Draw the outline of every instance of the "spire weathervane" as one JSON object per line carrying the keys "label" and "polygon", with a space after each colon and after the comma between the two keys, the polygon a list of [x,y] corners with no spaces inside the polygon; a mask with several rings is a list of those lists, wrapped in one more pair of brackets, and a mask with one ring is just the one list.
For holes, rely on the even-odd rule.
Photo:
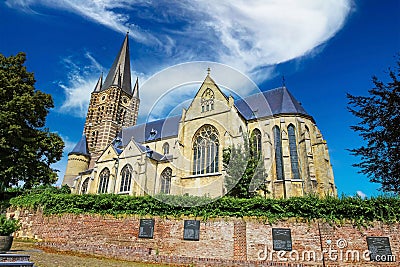
{"label": "spire weathervane", "polygon": [[210,75],[210,72],[211,70],[209,66],[207,69],[207,74]]}
{"label": "spire weathervane", "polygon": [[282,86],[285,87],[286,87],[285,78],[283,74],[282,76]]}

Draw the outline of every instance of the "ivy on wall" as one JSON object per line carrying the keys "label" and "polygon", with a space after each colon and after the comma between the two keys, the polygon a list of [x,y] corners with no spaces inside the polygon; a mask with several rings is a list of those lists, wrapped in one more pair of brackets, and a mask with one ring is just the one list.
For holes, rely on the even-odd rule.
{"label": "ivy on wall", "polygon": [[71,213],[76,214],[85,213],[119,215],[159,216],[164,217],[170,216],[174,217],[189,216],[200,217],[205,220],[215,217],[258,217],[270,222],[291,218],[300,218],[308,220],[317,219],[323,219],[329,222],[336,223],[351,221],[357,225],[362,225],[375,220],[387,223],[400,222],[400,197],[382,196],[364,199],[345,196],[338,198],[333,197],[319,198],[315,196],[295,197],[287,199],[267,199],[259,197],[244,199],[229,197],[223,197],[212,201],[208,197],[160,195],[155,198],[149,196],[135,197],[122,195],[108,194],[93,195],[89,194],[85,195],[66,194],[55,190],[45,190],[40,192],[33,192],[10,199],[11,206],[32,209],[41,209],[46,214],[54,214]]}

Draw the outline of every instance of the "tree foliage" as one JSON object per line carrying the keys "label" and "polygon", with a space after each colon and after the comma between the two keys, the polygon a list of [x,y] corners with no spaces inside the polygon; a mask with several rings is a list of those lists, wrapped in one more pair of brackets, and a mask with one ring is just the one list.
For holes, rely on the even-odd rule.
{"label": "tree foliage", "polygon": [[225,181],[225,187],[228,192],[227,195],[229,196],[241,198],[248,198],[256,196],[258,190],[262,190],[265,196],[268,192],[266,185],[266,175],[261,157],[261,154],[255,152],[254,146],[245,136],[244,141],[244,146],[233,146],[223,150],[223,162],[226,172]]}
{"label": "tree foliage", "polygon": [[389,73],[390,81],[386,83],[381,81],[375,75],[372,80],[374,87],[368,91],[370,96],[354,96],[348,93],[349,104],[348,108],[350,112],[361,120],[357,125],[350,127],[355,131],[366,141],[366,145],[356,148],[350,150],[353,155],[362,157],[360,162],[352,166],[361,168],[360,172],[368,176],[372,182],[381,183],[381,189],[385,192],[393,192],[400,195],[400,83],[399,79],[400,75],[400,56],[397,61],[397,65],[395,70],[389,69]]}
{"label": "tree foliage", "polygon": [[26,58],[25,53],[19,53],[15,56],[6,57],[0,53],[0,186],[3,190],[20,182],[24,182],[24,188],[30,188],[35,185],[52,183],[56,181],[57,175],[50,165],[60,160],[64,144],[62,140],[57,134],[49,132],[45,125],[45,120],[50,108],[54,107],[51,95],[47,94],[35,89],[34,85],[35,83],[34,74],[27,71],[24,65]]}
{"label": "tree foliage", "polygon": [[223,154],[223,162],[226,173],[224,182],[227,193],[226,195],[236,197],[243,198],[247,198],[252,196],[249,190],[249,186],[251,181],[251,176],[247,175],[248,171],[247,165],[249,156],[240,145],[237,147],[233,146],[230,148],[224,149]]}

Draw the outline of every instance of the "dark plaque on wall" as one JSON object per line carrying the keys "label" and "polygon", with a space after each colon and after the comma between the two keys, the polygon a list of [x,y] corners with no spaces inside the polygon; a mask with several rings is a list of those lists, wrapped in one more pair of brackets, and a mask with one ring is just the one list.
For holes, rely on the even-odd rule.
{"label": "dark plaque on wall", "polygon": [[383,262],[394,261],[395,256],[392,253],[390,245],[389,238],[387,237],[367,237],[368,250],[370,251],[370,260],[373,261],[379,261]]}
{"label": "dark plaque on wall", "polygon": [[184,240],[189,240],[198,241],[199,239],[200,225],[200,221],[196,220],[185,220],[184,223]]}
{"label": "dark plaque on wall", "polygon": [[140,238],[153,238],[154,228],[154,219],[140,219],[139,237]]}
{"label": "dark plaque on wall", "polygon": [[276,251],[292,251],[291,229],[281,228],[273,228],[272,231],[273,245],[273,249]]}

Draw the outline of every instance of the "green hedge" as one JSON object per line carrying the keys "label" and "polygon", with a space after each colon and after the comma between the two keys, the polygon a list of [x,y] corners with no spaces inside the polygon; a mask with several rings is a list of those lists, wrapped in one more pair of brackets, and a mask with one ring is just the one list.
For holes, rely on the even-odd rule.
{"label": "green hedge", "polygon": [[[10,200],[10,204],[15,207],[32,208],[41,208],[45,214],[76,213],[74,214],[86,213],[120,215],[125,214],[133,214],[141,216],[171,216],[175,217],[186,216],[200,217],[205,220],[212,217],[260,217],[272,222],[276,220],[289,218],[320,219],[337,223],[349,220],[357,224],[364,224],[375,220],[389,223],[400,222],[400,198],[383,196],[365,199],[357,197],[343,197],[339,198],[327,197],[322,199],[315,196],[295,197],[287,199],[266,199],[259,197],[248,199],[240,199],[229,197],[223,197],[211,202],[211,198],[201,197],[160,195],[155,198],[149,196],[135,197],[111,194],[93,195],[81,195],[58,193],[53,190],[19,196]],[[202,204],[199,206],[190,206],[194,204]]]}

